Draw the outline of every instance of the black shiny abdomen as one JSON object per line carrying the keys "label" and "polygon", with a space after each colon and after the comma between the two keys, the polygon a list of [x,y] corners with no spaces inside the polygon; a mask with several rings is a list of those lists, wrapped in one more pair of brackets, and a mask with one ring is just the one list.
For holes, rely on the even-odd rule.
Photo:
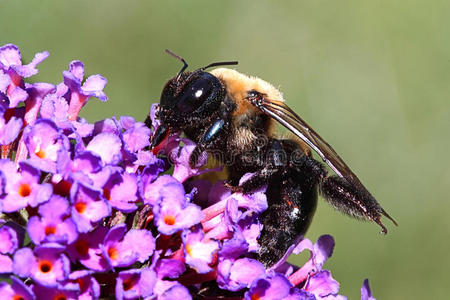
{"label": "black shiny abdomen", "polygon": [[273,265],[285,254],[289,247],[297,242],[306,232],[312,220],[317,204],[317,185],[310,187],[301,187],[301,182],[294,176],[282,179],[278,178],[269,181],[268,188],[266,193],[268,200],[269,208],[262,214],[261,221],[264,226],[260,237],[258,241],[261,247],[259,253],[259,260],[267,266]]}

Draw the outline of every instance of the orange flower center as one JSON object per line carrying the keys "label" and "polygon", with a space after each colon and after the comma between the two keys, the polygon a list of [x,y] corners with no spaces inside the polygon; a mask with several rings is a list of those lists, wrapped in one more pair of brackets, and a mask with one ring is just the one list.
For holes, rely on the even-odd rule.
{"label": "orange flower center", "polygon": [[104,188],[103,191],[103,193],[106,199],[109,200],[111,199],[111,193],[110,189],[108,189]]}
{"label": "orange flower center", "polygon": [[38,149],[37,148],[35,152],[36,156],[38,156],[40,158],[44,159],[46,156],[46,154],[44,150],[39,148]]}
{"label": "orange flower center", "polygon": [[251,300],[257,300],[261,299],[260,295],[256,293],[251,296]]}
{"label": "orange flower center", "polygon": [[118,258],[119,254],[116,248],[114,247],[112,247],[108,249],[108,255],[112,260],[116,260]]}
{"label": "orange flower center", "polygon": [[170,215],[168,215],[164,216],[164,220],[163,218],[165,224],[170,225],[174,225],[176,221],[176,218],[174,216]]}
{"label": "orange flower center", "polygon": [[192,256],[193,247],[189,244],[186,244],[185,248],[188,255],[191,256]]}
{"label": "orange flower center", "polygon": [[39,270],[43,273],[47,273],[51,271],[52,269],[52,265],[50,261],[49,261],[44,260],[39,263]]}
{"label": "orange flower center", "polygon": [[21,295],[14,295],[12,298],[12,300],[25,300],[25,298]]}
{"label": "orange flower center", "polygon": [[51,234],[55,234],[56,232],[56,226],[52,225],[49,225],[45,227],[45,233],[47,236]]}
{"label": "orange flower center", "polygon": [[83,202],[77,202],[74,207],[75,207],[76,211],[81,214],[84,212],[87,206],[87,204]]}
{"label": "orange flower center", "polygon": [[56,294],[53,298],[53,300],[67,300],[67,299],[66,295],[62,294],[58,294],[57,296]]}
{"label": "orange flower center", "polygon": [[30,195],[31,193],[31,189],[29,185],[25,183],[22,183],[19,187],[18,192],[21,197],[26,197]]}
{"label": "orange flower center", "polygon": [[123,287],[124,291],[127,291],[133,288],[134,284],[134,282],[131,278],[129,279],[128,279],[124,281],[123,282]]}

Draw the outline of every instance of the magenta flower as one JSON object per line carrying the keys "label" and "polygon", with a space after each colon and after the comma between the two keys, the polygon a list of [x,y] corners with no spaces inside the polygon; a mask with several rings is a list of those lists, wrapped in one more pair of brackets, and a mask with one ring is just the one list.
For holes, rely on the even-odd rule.
{"label": "magenta flower", "polygon": [[95,154],[101,157],[102,160],[105,165],[110,164],[116,165],[120,161],[122,157],[121,151],[122,143],[119,137],[112,133],[104,132],[95,136],[89,143],[86,148],[86,150],[90,151]]}
{"label": "magenta flower", "polygon": [[156,225],[159,231],[163,234],[169,235],[197,224],[202,220],[203,215],[200,209],[197,205],[188,202],[184,189],[181,183],[177,182],[178,183],[170,183],[163,186],[160,191],[160,199],[154,208],[155,220]]}
{"label": "magenta flower", "polygon": [[70,195],[72,207],[71,208],[71,216],[77,227],[78,231],[84,233],[89,231],[100,221],[111,214],[111,208],[107,201],[103,197],[102,192],[92,189],[81,184],[74,184],[72,186]]}
{"label": "magenta flower", "polygon": [[78,299],[98,299],[100,296],[100,287],[96,279],[92,276],[93,272],[86,270],[79,270],[81,271],[76,271],[70,274],[68,281],[65,285],[69,287],[74,285],[78,286],[72,289],[78,291]]}
{"label": "magenta flower", "polygon": [[182,285],[178,284],[175,284],[165,291],[160,295],[159,295],[158,299],[165,300],[180,300],[184,299],[188,300],[192,299],[192,297],[187,288]]}
{"label": "magenta flower", "polygon": [[372,295],[372,293],[369,284],[369,280],[367,279],[365,279],[361,288],[361,300],[376,300]]}
{"label": "magenta flower", "polygon": [[52,187],[49,183],[39,184],[40,172],[24,161],[20,163],[20,171],[17,170],[17,166],[12,162],[7,160],[0,160],[0,171],[6,179],[6,184],[4,188],[6,195],[1,201],[2,205],[1,205],[3,212],[13,212],[28,206],[35,207],[41,203],[46,202],[50,197],[52,193]]}
{"label": "magenta flower", "polygon": [[147,127],[146,127],[144,123],[140,122],[136,122],[132,117],[121,117],[119,121],[124,131],[122,135],[124,143],[127,149],[132,153],[134,153],[150,145],[150,142],[149,142],[151,130]]}
{"label": "magenta flower", "polygon": [[[5,120],[4,115],[4,109],[0,107],[0,145],[7,145],[11,143],[17,138],[19,134],[23,124],[23,120],[20,119],[15,117],[11,117],[10,121]],[[0,101],[2,101],[2,96],[0,93]]]}
{"label": "magenta flower", "polygon": [[218,282],[221,288],[233,291],[237,291],[241,290],[245,288],[249,288],[254,281],[258,278],[265,275],[265,269],[263,265],[259,261],[247,258],[241,258],[236,260],[226,259],[220,262],[218,268],[219,273]]}
{"label": "magenta flower", "polygon": [[131,230],[127,232],[126,224],[120,224],[110,229],[105,238],[103,244],[100,244],[100,248],[102,252],[103,257],[111,268],[120,267],[127,267],[138,261],[142,263],[146,261],[153,252],[155,247],[155,242],[151,233],[145,230]]}
{"label": "magenta flower", "polygon": [[10,256],[2,254],[0,254],[0,275],[3,274],[13,273],[13,261]]}
{"label": "magenta flower", "polygon": [[[38,53],[29,65],[22,65],[20,52],[16,45],[0,46],[0,140],[3,158],[0,162],[0,275],[10,280],[0,283],[0,298],[17,299],[188,299],[196,298],[215,299],[345,299],[339,293],[339,283],[323,265],[333,252],[334,240],[330,235],[321,236],[315,244],[306,238],[291,246],[286,253],[275,265],[268,267],[257,260],[260,247],[259,238],[262,230],[261,215],[268,207],[265,187],[248,194],[231,191],[223,181],[211,179],[222,168],[210,169],[206,167],[208,154],[194,152],[195,143],[174,133],[169,134],[159,146],[151,150],[149,146],[160,123],[156,117],[159,106],[153,105],[150,112],[150,121],[140,122],[129,116],[115,117],[91,123],[77,116],[90,97],[107,100],[104,90],[106,79],[99,75],[85,77],[83,63],[75,60],[70,63],[68,71],[63,71],[63,83],[29,83],[23,80],[37,73],[36,66],[48,56],[47,52]],[[287,263],[287,256],[305,251],[310,251],[310,258],[301,268]],[[367,279],[361,289],[362,299],[373,300]],[[191,155],[197,155],[195,168],[190,166]],[[240,180],[241,184],[254,175],[246,173]]]}
{"label": "magenta flower", "polygon": [[186,267],[184,263],[180,260],[176,259],[159,259],[155,267],[155,270],[157,273],[158,278],[162,279],[167,278],[176,278],[178,277],[186,271]]}
{"label": "magenta flower", "polygon": [[213,262],[216,253],[219,249],[219,243],[216,241],[204,238],[204,234],[202,230],[197,230],[195,231],[184,231],[182,236],[185,252],[185,260],[188,265],[199,273],[206,273],[211,271],[212,269],[210,266]]}
{"label": "magenta flower", "polygon": [[275,275],[255,280],[249,290],[245,295],[245,299],[257,299],[266,300],[285,299],[289,296],[292,285],[290,283],[286,278],[286,277],[279,274],[275,274]]}
{"label": "magenta flower", "polygon": [[[5,274],[13,272],[13,261],[11,257],[15,252],[18,248],[23,246],[24,234],[23,228],[11,222],[9,222],[0,227],[0,274]],[[2,224],[0,221],[0,225]]]}
{"label": "magenta flower", "polygon": [[[173,184],[174,186],[178,186],[178,181],[170,175],[163,175],[159,177],[155,180],[156,176],[163,170],[162,167],[146,167],[143,172],[141,176],[141,187],[140,185],[141,192],[141,196],[145,204],[148,204],[152,206],[156,206],[157,202],[159,202],[162,197],[162,188],[166,185]],[[184,195],[184,189],[183,192]]]}
{"label": "magenta flower", "polygon": [[40,112],[42,118],[50,119],[57,124],[60,128],[69,128],[73,125],[68,121],[69,113],[69,104],[65,98],[63,97],[66,92],[67,94],[67,87],[62,83],[57,86],[55,91],[46,95],[42,101]]}
{"label": "magenta flower", "polygon": [[[50,53],[46,52],[37,53],[29,65],[22,65],[21,54],[17,46],[12,44],[8,44],[0,47],[0,81],[4,81],[0,86],[3,87],[0,91],[7,95],[10,103],[10,107],[16,107],[21,101],[25,101],[28,97],[27,93],[24,89],[24,85],[23,78],[28,78],[38,73],[36,66],[48,57]],[[9,80],[5,77],[9,77]]]}
{"label": "magenta flower", "polygon": [[116,299],[137,299],[141,297],[145,298],[152,296],[154,287],[156,283],[156,273],[152,270],[148,268],[144,268],[142,269],[134,269],[120,272],[117,278],[116,289]]}
{"label": "magenta flower", "polygon": [[6,299],[15,299],[32,300],[36,299],[35,295],[34,294],[30,288],[21,281],[21,280],[14,276],[11,276],[10,278],[12,282],[11,286],[5,282],[0,282],[0,295]]}
{"label": "magenta flower", "polygon": [[7,225],[3,225],[5,226],[0,227],[0,253],[3,254],[12,254],[19,248],[20,244],[19,238],[17,232],[11,227]]}
{"label": "magenta flower", "polygon": [[103,187],[103,193],[105,197],[108,201],[111,206],[116,209],[126,213],[129,213],[136,210],[138,208],[136,204],[137,200],[137,176],[134,174],[114,172],[110,176],[108,180]]}
{"label": "magenta flower", "polygon": [[[195,176],[200,175],[206,171],[199,168],[193,168],[189,167],[189,158],[194,150],[196,145],[192,141],[185,139],[181,140],[184,144],[184,146],[180,148],[176,147],[171,150],[169,154],[169,157],[174,165],[174,170],[172,176],[181,182],[185,181],[189,178]],[[207,157],[205,152],[199,158],[198,165],[203,166],[207,161]]]}
{"label": "magenta flower", "polygon": [[40,216],[33,216],[28,220],[27,229],[28,233],[31,239],[36,245],[47,242],[54,242],[62,244],[69,244],[75,241],[78,235],[74,221],[69,218],[69,201],[59,195],[53,195],[51,199],[46,203],[41,205],[38,211]]}
{"label": "magenta flower", "polygon": [[26,127],[24,131],[24,140],[30,157],[29,161],[37,168],[43,171],[55,173],[58,158],[61,152],[69,150],[69,142],[66,136],[61,133],[56,125],[53,121],[46,119],[38,119],[34,126]]}
{"label": "magenta flower", "polygon": [[72,261],[81,263],[84,266],[89,270],[98,271],[104,271],[110,268],[106,260],[103,256],[100,246],[104,239],[108,231],[107,227],[99,226],[93,230],[79,235],[76,241],[75,241],[67,247],[67,251],[69,256]]}
{"label": "magenta flower", "polygon": [[64,81],[65,84],[69,89],[66,95],[69,100],[69,113],[68,120],[75,121],[81,109],[90,97],[96,97],[102,101],[107,101],[107,97],[103,90],[107,82],[105,78],[100,75],[93,75],[87,78],[83,85],[82,83],[84,76],[84,64],[80,61],[72,61],[69,66],[69,71],[63,71]]}
{"label": "magenta flower", "polygon": [[34,249],[34,251],[29,248],[21,248],[15,253],[13,267],[14,273],[21,277],[30,277],[40,284],[49,287],[55,287],[61,281],[67,279],[70,271],[70,266],[68,258],[62,253],[65,247],[57,245],[49,245],[39,246]]}
{"label": "magenta flower", "polygon": [[78,297],[80,292],[78,288],[74,287],[63,287],[59,286],[55,288],[56,287],[48,287],[37,284],[33,286],[33,291],[36,296],[36,299],[55,299],[74,300],[81,299]]}

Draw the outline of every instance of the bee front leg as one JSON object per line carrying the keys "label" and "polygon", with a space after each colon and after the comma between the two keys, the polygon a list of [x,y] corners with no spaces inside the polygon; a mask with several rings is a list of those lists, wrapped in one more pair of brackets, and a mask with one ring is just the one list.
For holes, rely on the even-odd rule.
{"label": "bee front leg", "polygon": [[194,150],[191,154],[189,159],[189,163],[192,168],[198,167],[198,160],[201,154],[206,150],[213,148],[215,148],[218,143],[221,143],[223,138],[224,138],[224,134],[229,127],[228,122],[223,119],[219,119],[212,124],[204,133],[201,137]]}

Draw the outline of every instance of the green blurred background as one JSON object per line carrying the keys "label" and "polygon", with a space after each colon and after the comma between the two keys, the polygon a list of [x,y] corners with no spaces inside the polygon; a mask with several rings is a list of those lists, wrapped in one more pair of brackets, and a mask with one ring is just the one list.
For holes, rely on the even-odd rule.
{"label": "green blurred background", "polygon": [[[110,99],[105,105],[93,98],[81,114],[91,121],[115,115],[130,115],[143,121],[152,102],[157,102],[164,83],[180,69],[180,63],[163,52],[166,47],[184,57],[192,68],[223,60],[239,60],[238,71],[258,76],[281,88],[289,104],[335,148],[385,208],[400,223],[398,228],[387,222],[390,234],[383,236],[375,224],[359,222],[343,216],[321,202],[308,235],[313,240],[327,232],[337,239],[334,255],[326,265],[341,284],[341,292],[351,299],[358,299],[363,278],[369,278],[375,296],[379,299],[448,299],[449,286],[450,208],[448,193],[450,174],[448,154],[450,143],[450,1],[396,1],[388,0],[366,1],[191,1],[41,1],[0,0],[0,44],[15,43],[20,47],[25,61],[30,61],[36,51],[48,50],[52,55],[39,66],[40,73],[31,80],[58,83],[62,78],[61,72],[73,58],[85,62],[87,74],[102,73],[108,80],[106,92]],[[302,263],[308,255],[302,255],[292,260]]]}

